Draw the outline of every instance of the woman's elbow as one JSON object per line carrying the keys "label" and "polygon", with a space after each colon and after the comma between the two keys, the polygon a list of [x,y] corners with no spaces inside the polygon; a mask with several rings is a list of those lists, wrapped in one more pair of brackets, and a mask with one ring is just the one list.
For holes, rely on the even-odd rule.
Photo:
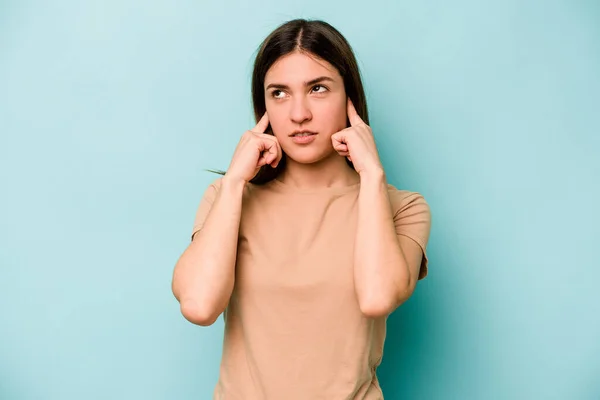
{"label": "woman's elbow", "polygon": [[219,314],[214,312],[213,310],[210,310],[205,307],[200,307],[196,301],[190,299],[186,299],[180,302],[180,308],[181,312],[185,319],[194,324],[202,326],[209,326],[213,324],[218,318]]}
{"label": "woman's elbow", "polygon": [[380,293],[371,297],[370,299],[359,302],[361,313],[368,318],[379,318],[388,316],[411,296],[414,290],[415,289],[410,286],[393,295],[384,296]]}
{"label": "woman's elbow", "polygon": [[387,316],[393,312],[396,306],[390,302],[370,302],[372,303],[360,304],[360,310],[364,317],[369,318],[379,318]]}

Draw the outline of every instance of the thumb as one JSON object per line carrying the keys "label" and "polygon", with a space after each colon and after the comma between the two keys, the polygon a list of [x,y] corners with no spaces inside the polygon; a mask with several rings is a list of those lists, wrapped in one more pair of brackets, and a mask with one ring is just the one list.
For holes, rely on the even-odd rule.
{"label": "thumb", "polygon": [[340,151],[344,152],[348,151],[348,147],[345,139],[345,135],[343,131],[341,131],[331,136],[332,144],[333,148],[337,151],[340,152]]}
{"label": "thumb", "polygon": [[345,130],[344,130],[337,132],[331,136],[332,144],[333,142],[334,146],[337,144],[346,144],[346,139]]}

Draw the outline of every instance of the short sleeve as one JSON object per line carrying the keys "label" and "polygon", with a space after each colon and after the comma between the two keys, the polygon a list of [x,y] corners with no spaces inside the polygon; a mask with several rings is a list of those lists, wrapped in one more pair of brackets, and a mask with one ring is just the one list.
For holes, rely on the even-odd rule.
{"label": "short sleeve", "polygon": [[392,204],[394,208],[394,222],[397,235],[402,235],[410,238],[416,242],[421,248],[423,252],[423,257],[418,278],[420,280],[426,277],[428,273],[428,259],[426,249],[429,238],[431,226],[431,215],[429,205],[421,194],[414,192],[395,190],[395,193],[391,196]]}
{"label": "short sleeve", "polygon": [[192,231],[191,240],[197,232],[201,230],[208,215],[217,195],[221,182],[221,177],[209,185],[206,189],[201,200],[196,212]]}

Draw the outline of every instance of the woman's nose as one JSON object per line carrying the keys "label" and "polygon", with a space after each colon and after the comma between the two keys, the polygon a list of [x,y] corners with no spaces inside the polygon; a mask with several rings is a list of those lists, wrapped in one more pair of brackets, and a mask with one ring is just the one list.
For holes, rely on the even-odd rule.
{"label": "woman's nose", "polygon": [[300,124],[311,119],[312,116],[309,105],[307,103],[307,99],[303,98],[297,98],[293,100],[290,115],[291,120],[295,123]]}

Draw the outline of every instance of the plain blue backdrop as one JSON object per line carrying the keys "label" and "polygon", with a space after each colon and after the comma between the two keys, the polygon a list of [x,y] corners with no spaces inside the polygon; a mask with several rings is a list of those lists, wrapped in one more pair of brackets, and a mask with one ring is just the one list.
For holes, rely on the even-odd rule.
{"label": "plain blue backdrop", "polygon": [[279,23],[298,17],[326,19],[340,30],[354,47],[364,77],[373,128],[390,184],[423,193],[433,210],[429,277],[419,283],[415,295],[390,317],[384,360],[379,373],[387,400],[600,399],[600,312],[598,244],[600,240],[600,4],[596,1],[369,1],[224,1],[54,1],[1,0],[0,10],[0,400],[209,399],[218,374],[222,337],[222,319],[207,329],[185,322],[169,287],[173,266],[187,245],[196,207],[206,186],[216,177],[203,168],[226,168],[240,135],[253,124],[248,84],[256,47]]}

